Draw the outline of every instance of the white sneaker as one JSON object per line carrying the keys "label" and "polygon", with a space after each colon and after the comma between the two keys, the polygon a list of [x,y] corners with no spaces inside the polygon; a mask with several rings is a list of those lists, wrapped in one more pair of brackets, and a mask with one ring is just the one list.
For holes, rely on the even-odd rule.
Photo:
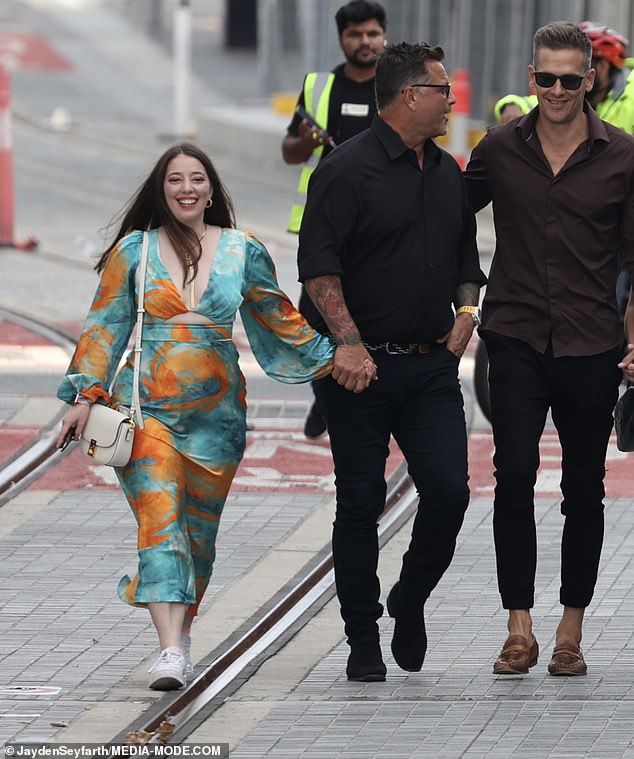
{"label": "white sneaker", "polygon": [[158,690],[171,690],[183,687],[186,683],[185,674],[186,659],[183,653],[179,648],[171,646],[161,651],[159,656],[152,666],[149,671],[150,676],[149,687]]}
{"label": "white sneaker", "polygon": [[181,638],[180,644],[185,660],[185,668],[184,673],[187,680],[193,679],[194,669],[191,659],[191,636],[189,635],[183,634]]}

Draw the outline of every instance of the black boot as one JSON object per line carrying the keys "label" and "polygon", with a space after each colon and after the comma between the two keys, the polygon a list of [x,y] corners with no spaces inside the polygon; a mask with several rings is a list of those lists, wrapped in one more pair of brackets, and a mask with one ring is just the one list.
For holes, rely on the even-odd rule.
{"label": "black boot", "polygon": [[316,403],[313,403],[305,420],[304,429],[304,435],[310,439],[317,439],[324,435],[327,430],[327,425],[325,419],[316,407]]}
{"label": "black boot", "polygon": [[381,682],[386,680],[386,668],[382,658],[380,646],[378,640],[374,643],[368,642],[350,643],[351,650],[348,659],[346,670],[348,680],[364,682]]}
{"label": "black boot", "polygon": [[401,598],[399,581],[392,588],[387,598],[386,605],[389,616],[395,619],[394,631],[391,646],[392,653],[396,662],[401,669],[412,672],[417,672],[421,670],[424,661],[427,645],[423,606],[414,603],[408,604]]}

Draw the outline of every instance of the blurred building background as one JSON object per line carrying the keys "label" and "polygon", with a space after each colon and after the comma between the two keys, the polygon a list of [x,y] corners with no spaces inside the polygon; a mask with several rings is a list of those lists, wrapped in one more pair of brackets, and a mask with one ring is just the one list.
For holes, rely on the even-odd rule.
{"label": "blurred building background", "polygon": [[[596,20],[612,27],[632,40],[634,36],[634,0],[441,0],[381,0],[388,14],[388,40],[393,41],[423,41],[444,46],[448,71],[462,67],[470,72],[472,87],[472,119],[490,121],[492,105],[502,94],[527,91],[527,65],[530,61],[532,33],[542,24],[555,20]],[[305,71],[330,68],[341,60],[333,14],[345,0],[113,0],[137,23],[156,36],[168,38],[174,8],[187,4],[200,28],[214,23],[222,44],[241,53],[241,61],[251,54],[255,89],[264,98],[281,91],[298,92]],[[223,73],[230,81],[230,72]]]}

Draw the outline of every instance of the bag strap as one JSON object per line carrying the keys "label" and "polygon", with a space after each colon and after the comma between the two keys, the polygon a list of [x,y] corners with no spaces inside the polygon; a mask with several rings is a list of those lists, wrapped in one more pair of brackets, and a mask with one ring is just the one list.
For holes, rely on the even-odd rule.
{"label": "bag strap", "polygon": [[134,354],[134,369],[132,395],[131,414],[132,419],[136,418],[138,426],[143,430],[144,426],[141,411],[139,393],[140,362],[142,349],[142,335],[144,315],[145,286],[149,240],[148,232],[144,230],[139,273],[139,279],[136,328]]}

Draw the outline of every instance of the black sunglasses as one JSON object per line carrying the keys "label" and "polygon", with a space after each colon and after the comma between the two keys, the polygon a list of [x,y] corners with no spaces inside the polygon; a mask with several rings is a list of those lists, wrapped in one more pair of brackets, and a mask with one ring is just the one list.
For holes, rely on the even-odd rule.
{"label": "black sunglasses", "polygon": [[588,72],[583,75],[566,74],[560,76],[547,72],[534,72],[534,76],[536,84],[541,87],[548,88],[554,86],[558,78],[563,88],[567,90],[578,90]]}
{"label": "black sunglasses", "polygon": [[[441,91],[445,98],[449,98],[451,90],[451,83],[443,84],[432,84],[414,83],[407,86],[412,87],[422,87],[439,89]],[[405,88],[400,92],[404,92]]]}

